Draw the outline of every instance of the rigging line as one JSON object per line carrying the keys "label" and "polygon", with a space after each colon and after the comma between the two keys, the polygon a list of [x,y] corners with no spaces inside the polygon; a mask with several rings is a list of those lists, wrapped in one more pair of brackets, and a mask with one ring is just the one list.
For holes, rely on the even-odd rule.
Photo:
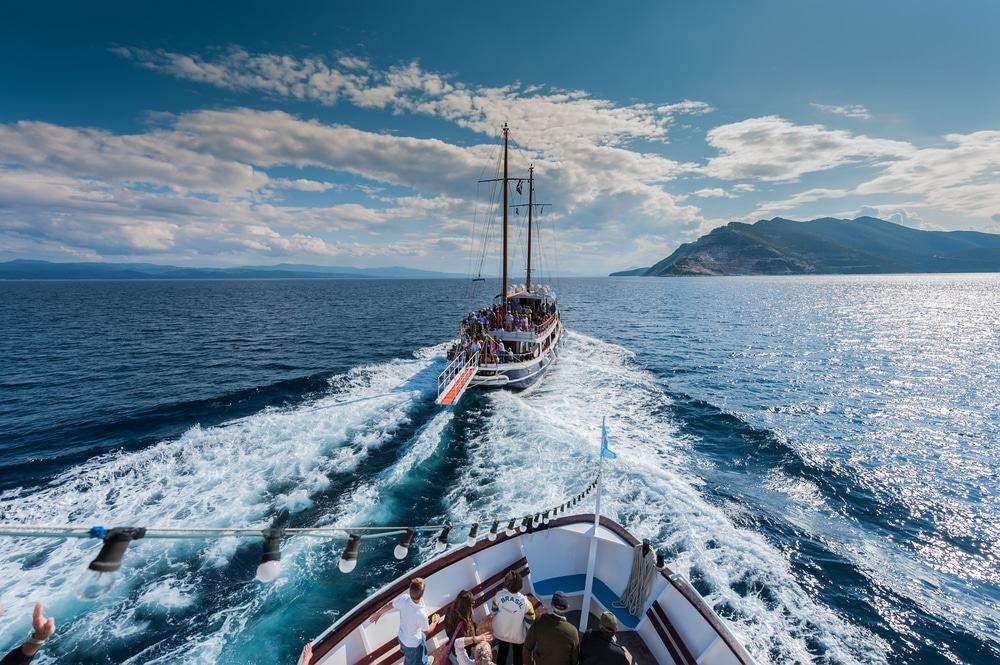
{"label": "rigging line", "polygon": [[[473,218],[473,223],[470,232],[470,239],[468,252],[469,258],[469,274],[471,278],[477,253],[476,249],[477,231],[480,227],[480,215],[483,211],[481,182],[491,162],[498,162],[501,148],[501,139],[498,138],[493,147],[490,161],[483,165],[480,171],[480,177],[477,181],[476,190],[476,205]],[[466,304],[466,310],[472,303],[474,283],[470,280],[467,287]],[[489,215],[484,212],[482,226],[484,238],[488,236],[489,228],[487,222]],[[483,260],[481,257],[476,274],[477,278],[482,276]],[[492,203],[493,191],[492,187],[490,197]]]}
{"label": "rigging line", "polygon": [[[498,192],[498,188],[502,186],[495,178],[491,184],[491,204],[486,222],[486,226],[482,246],[482,252],[480,260],[479,273],[481,275],[489,243],[490,233],[496,220],[496,212],[501,204],[500,201],[502,192]],[[501,167],[501,160],[499,154],[498,155],[494,171],[494,175],[499,175]]]}

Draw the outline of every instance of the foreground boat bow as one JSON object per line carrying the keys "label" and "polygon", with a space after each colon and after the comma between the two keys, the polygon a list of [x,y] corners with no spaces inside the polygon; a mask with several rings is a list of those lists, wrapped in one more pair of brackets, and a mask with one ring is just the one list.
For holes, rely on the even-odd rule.
{"label": "foreground boat bow", "polygon": [[[313,665],[388,665],[403,660],[397,643],[398,615],[391,613],[375,625],[367,620],[374,611],[404,592],[413,576],[426,579],[425,604],[440,615],[462,590],[470,590],[475,598],[475,619],[488,616],[488,602],[501,587],[505,573],[514,570],[523,574],[527,591],[541,602],[543,612],[555,590],[568,596],[572,611],[598,614],[607,610],[615,614],[621,630],[616,637],[630,649],[637,663],[664,665],[750,665],[754,661],[716,613],[684,578],[664,566],[654,577],[638,618],[615,604],[628,585],[632,559],[639,541],[619,524],[602,516],[595,534],[593,513],[558,518],[523,533],[508,536],[502,533],[493,542],[487,539],[444,553],[386,585],[341,618],[313,642]],[[593,537],[597,538],[597,554],[589,606],[584,608],[588,552]],[[448,641],[442,627],[428,641],[429,649],[434,649]]]}

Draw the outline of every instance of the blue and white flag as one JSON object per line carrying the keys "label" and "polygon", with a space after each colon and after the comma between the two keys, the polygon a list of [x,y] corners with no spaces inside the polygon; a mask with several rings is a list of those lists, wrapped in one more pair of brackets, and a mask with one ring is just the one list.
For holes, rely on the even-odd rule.
{"label": "blue and white flag", "polygon": [[607,459],[615,459],[618,453],[612,452],[608,446],[608,439],[605,418],[602,417],[602,426],[601,457]]}

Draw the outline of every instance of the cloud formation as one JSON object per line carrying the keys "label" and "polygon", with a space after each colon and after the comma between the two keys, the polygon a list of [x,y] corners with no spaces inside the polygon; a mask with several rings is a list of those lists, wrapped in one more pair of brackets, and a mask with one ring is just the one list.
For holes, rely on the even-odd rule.
{"label": "cloud formation", "polygon": [[764,181],[795,181],[804,174],[832,169],[844,165],[905,157],[914,154],[915,148],[906,142],[855,135],[843,130],[829,129],[822,125],[799,125],[778,116],[766,116],[715,127],[706,134],[706,141],[720,153],[708,161],[704,173],[724,180],[739,179],[756,179]]}
{"label": "cloud formation", "polygon": [[868,109],[862,105],[834,105],[815,103],[810,103],[811,106],[823,111],[850,118],[869,120],[872,116]]}
{"label": "cloud formation", "polygon": [[[559,225],[563,269],[588,270],[645,264],[668,253],[674,246],[728,221],[711,211],[743,208],[742,220],[782,214],[807,218],[866,205],[904,223],[930,225],[924,218],[953,213],[988,224],[1000,214],[1000,131],[946,135],[943,144],[928,147],[770,115],[725,123],[707,130],[702,144],[697,124],[713,118],[714,108],[702,101],[616,103],[581,91],[518,83],[492,87],[470,84],[409,62],[380,69],[364,58],[344,54],[332,60],[250,52],[237,47],[204,55],[116,46],[112,51],[151,71],[257,97],[271,109],[217,106],[175,114],[150,113],[155,125],[127,133],[25,120],[0,126],[0,253],[95,258],[155,257],[204,263],[349,257],[410,257],[424,267],[463,264],[474,224],[483,220],[476,184],[497,160],[499,126],[507,121],[513,129],[512,173],[517,177],[533,161],[542,198],[557,205],[544,217],[547,228]],[[447,141],[391,131],[374,132],[273,109],[289,99],[329,107],[345,104],[382,115],[389,129],[403,116],[424,116],[461,128],[461,139]],[[859,120],[870,114],[862,106],[812,105],[831,114]],[[692,158],[690,146],[674,150],[675,131],[704,150],[704,158]]]}

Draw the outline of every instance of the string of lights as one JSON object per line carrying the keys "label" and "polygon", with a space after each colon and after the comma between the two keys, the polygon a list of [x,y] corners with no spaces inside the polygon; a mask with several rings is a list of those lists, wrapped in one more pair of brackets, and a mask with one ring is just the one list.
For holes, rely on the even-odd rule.
{"label": "string of lights", "polygon": [[480,520],[476,522],[433,524],[414,526],[275,527],[269,528],[237,527],[119,527],[30,524],[0,524],[0,537],[65,539],[70,538],[93,538],[102,540],[101,549],[77,583],[76,595],[83,600],[95,600],[108,592],[120,576],[125,553],[133,541],[146,538],[163,539],[226,538],[262,538],[262,552],[255,578],[262,582],[272,582],[281,574],[281,540],[287,536],[326,538],[348,538],[338,566],[342,573],[351,573],[357,565],[361,540],[400,536],[392,554],[398,560],[405,559],[416,535],[437,534],[434,548],[436,553],[443,553],[448,547],[452,529],[469,529],[463,543],[471,548],[480,539],[480,526],[492,524],[485,538],[494,542],[501,532],[510,537],[547,524],[585,499],[599,485],[599,475],[580,493],[556,506],[523,516]]}

